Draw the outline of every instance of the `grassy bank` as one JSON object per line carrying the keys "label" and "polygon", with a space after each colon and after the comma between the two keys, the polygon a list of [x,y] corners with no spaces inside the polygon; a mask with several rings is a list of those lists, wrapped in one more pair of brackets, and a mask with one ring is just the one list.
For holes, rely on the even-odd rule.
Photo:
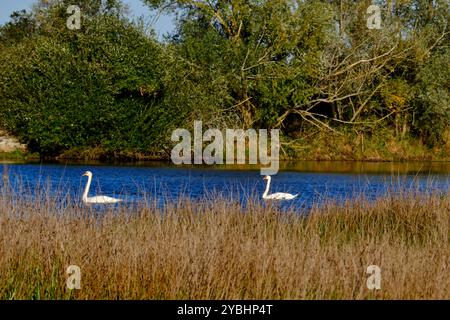
{"label": "grassy bank", "polygon": [[[421,142],[419,138],[408,135],[400,137],[392,130],[385,128],[374,130],[371,134],[353,131],[332,132],[328,130],[313,130],[309,133],[298,133],[289,137],[285,136],[281,138],[280,160],[334,161],[369,161],[373,162],[414,161],[450,161],[450,128],[443,135],[444,141],[436,146],[431,147]],[[165,150],[156,148],[143,151],[104,148],[100,145],[93,147],[73,147],[63,151],[59,155],[49,156],[42,155],[42,160],[77,161],[115,161],[126,162],[164,160],[170,160],[171,149],[176,143],[168,143]],[[0,152],[0,160],[40,160],[40,154],[17,150],[13,152]],[[204,147],[210,142],[205,142]],[[226,155],[224,151],[224,162]]]}
{"label": "grassy bank", "polygon": [[39,155],[21,151],[19,150],[15,150],[17,151],[9,152],[0,152],[0,160],[15,160],[19,161],[34,160],[39,160]]}
{"label": "grassy bank", "polygon": [[[336,133],[322,130],[312,131],[308,134],[301,134],[291,137],[284,137],[281,144],[280,159],[285,160],[301,160],[324,161],[331,160],[354,161],[450,161],[450,130],[444,134],[445,141],[437,146],[430,147],[421,142],[419,138],[406,135],[400,139],[393,130],[381,128],[370,134],[352,131],[347,131]],[[147,152],[139,152],[131,150],[108,150],[99,146],[91,148],[74,148],[65,151],[56,158],[62,160],[73,160],[132,161],[165,160],[170,160],[171,149],[175,144],[168,144],[168,150],[155,150]],[[209,144],[205,142],[204,147]]]}
{"label": "grassy bank", "polygon": [[[392,198],[386,198],[370,203],[362,199],[339,206],[331,204],[313,210],[306,216],[278,211],[275,207],[264,208],[254,203],[244,208],[230,199],[208,199],[198,202],[180,201],[178,205],[168,205],[159,210],[152,201],[135,209],[120,208],[115,212],[108,209],[99,216],[90,208],[74,206],[59,208],[53,200],[24,201],[3,191],[0,202],[0,299],[7,299],[287,299],[450,299],[450,198],[435,195],[419,197],[411,194]],[[81,290],[66,289],[66,267],[77,264],[81,270]],[[368,290],[366,268],[370,265],[378,265],[382,271],[381,290]]]}
{"label": "grassy bank", "polygon": [[370,161],[450,161],[450,130],[446,131],[443,135],[445,141],[433,147],[428,146],[417,138],[407,135],[400,137],[392,130],[385,128],[380,128],[370,134],[361,132],[351,131],[347,131],[336,133],[328,131],[318,130],[307,135],[303,135],[288,141],[285,145],[283,156],[290,158],[302,160],[347,160]]}

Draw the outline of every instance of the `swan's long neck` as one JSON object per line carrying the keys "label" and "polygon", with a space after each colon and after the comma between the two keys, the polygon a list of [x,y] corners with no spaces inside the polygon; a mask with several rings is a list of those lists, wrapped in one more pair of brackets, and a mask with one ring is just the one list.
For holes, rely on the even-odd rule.
{"label": "swan's long neck", "polygon": [[88,197],[88,193],[90,188],[92,177],[91,175],[88,175],[88,180],[86,184],[84,192],[82,197],[83,201],[86,201]]}
{"label": "swan's long neck", "polygon": [[266,197],[269,191],[270,186],[271,178],[272,177],[268,176],[266,188],[263,194],[263,198]]}

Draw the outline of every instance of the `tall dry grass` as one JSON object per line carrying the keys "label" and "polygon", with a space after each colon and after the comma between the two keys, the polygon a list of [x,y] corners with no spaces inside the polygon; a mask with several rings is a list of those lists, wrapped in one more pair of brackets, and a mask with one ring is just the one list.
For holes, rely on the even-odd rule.
{"label": "tall dry grass", "polygon": [[[0,298],[5,299],[373,299],[450,299],[450,198],[436,195],[420,196],[409,194],[369,202],[362,199],[341,205],[331,204],[312,209],[306,217],[292,212],[282,212],[275,206],[264,207],[254,202],[244,207],[231,199],[206,199],[196,202],[180,199],[178,203],[161,207],[150,201],[139,207],[108,209],[98,213],[95,209],[74,205],[60,205],[49,197],[39,200],[10,194],[4,191],[0,196]],[[81,267],[81,290],[66,289],[66,269],[70,264]],[[372,291],[366,285],[368,265],[378,265],[381,269],[381,289]]]}

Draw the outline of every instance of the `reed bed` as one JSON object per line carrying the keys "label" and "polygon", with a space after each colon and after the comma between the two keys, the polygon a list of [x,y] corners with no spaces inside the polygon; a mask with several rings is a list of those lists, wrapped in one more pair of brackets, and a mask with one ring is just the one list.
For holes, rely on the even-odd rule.
{"label": "reed bed", "polygon": [[[216,195],[195,202],[184,198],[161,205],[150,199],[139,205],[114,207],[101,210],[67,201],[62,205],[48,196],[43,198],[27,197],[3,190],[0,196],[0,299],[450,299],[450,197],[436,194],[424,195],[409,193],[386,197],[373,201],[359,199],[341,204],[329,203],[302,213],[291,210],[282,210],[276,205],[264,205],[251,200],[244,206],[237,201]],[[381,290],[369,290],[366,283],[369,276],[365,271],[370,264],[381,267]],[[68,265],[78,265],[81,271],[81,289],[70,290],[66,286]]]}

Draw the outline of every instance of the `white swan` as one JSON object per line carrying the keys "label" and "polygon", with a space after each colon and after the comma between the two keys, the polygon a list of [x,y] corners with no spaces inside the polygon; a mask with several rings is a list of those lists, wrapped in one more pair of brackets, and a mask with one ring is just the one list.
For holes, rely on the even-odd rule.
{"label": "white swan", "polygon": [[92,172],[88,171],[87,171],[81,176],[87,176],[88,180],[82,197],[82,201],[87,204],[108,204],[120,202],[123,200],[105,196],[100,196],[88,197],[88,194],[90,187],[92,179]]}
{"label": "white swan", "polygon": [[262,179],[267,180],[267,183],[266,188],[262,196],[263,199],[272,200],[291,200],[298,196],[298,194],[293,195],[293,194],[288,193],[284,193],[280,192],[272,194],[268,194],[270,186],[271,178],[271,177],[267,175]]}

